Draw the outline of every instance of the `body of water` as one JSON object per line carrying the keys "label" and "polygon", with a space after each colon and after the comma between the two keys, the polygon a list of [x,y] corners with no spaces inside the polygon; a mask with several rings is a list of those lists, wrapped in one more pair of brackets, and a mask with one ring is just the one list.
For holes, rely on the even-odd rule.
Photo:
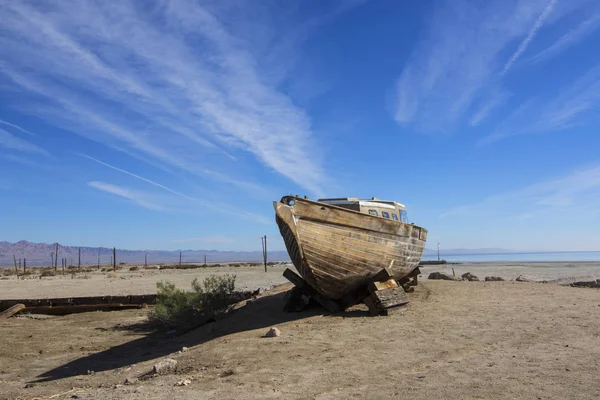
{"label": "body of water", "polygon": [[[440,258],[449,262],[586,262],[600,261],[600,251],[592,251],[588,252],[561,252],[515,253],[481,254],[462,254],[448,255],[441,253]],[[424,256],[422,260],[437,260],[437,255],[433,256]]]}

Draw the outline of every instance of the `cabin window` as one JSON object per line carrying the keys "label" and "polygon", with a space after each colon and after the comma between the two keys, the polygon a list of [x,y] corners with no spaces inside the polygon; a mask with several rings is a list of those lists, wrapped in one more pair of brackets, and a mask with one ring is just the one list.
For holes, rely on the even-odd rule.
{"label": "cabin window", "polygon": [[407,223],[408,223],[408,219],[407,214],[405,210],[400,210],[400,217],[402,222]]}
{"label": "cabin window", "polygon": [[369,214],[373,216],[378,216],[378,214],[377,210],[371,209],[369,209]]}
{"label": "cabin window", "polygon": [[388,212],[384,211],[382,211],[382,216],[385,218],[389,219],[390,217]]}
{"label": "cabin window", "polygon": [[393,213],[392,212],[392,216],[393,220],[398,221],[398,217],[397,214]]}

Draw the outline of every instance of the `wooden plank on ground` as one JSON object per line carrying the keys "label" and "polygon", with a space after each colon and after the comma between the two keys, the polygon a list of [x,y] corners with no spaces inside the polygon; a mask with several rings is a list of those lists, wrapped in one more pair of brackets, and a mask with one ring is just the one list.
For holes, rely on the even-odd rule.
{"label": "wooden plank on ground", "polygon": [[336,302],[319,293],[312,287],[302,278],[297,274],[288,268],[283,272],[283,276],[295,285],[299,289],[308,296],[312,298],[320,304],[326,309],[331,312],[337,312],[341,311],[340,305]]}
{"label": "wooden plank on ground", "polygon": [[4,311],[0,312],[0,319],[4,319],[8,318],[21,311],[26,308],[24,304],[16,304]]}
{"label": "wooden plank on ground", "polygon": [[388,310],[407,305],[409,301],[403,288],[401,287],[392,288],[376,291],[363,300],[364,304],[368,307],[371,314],[374,315],[388,315]]}
{"label": "wooden plank on ground", "polygon": [[133,304],[93,304],[89,305],[77,305],[55,306],[42,306],[26,307],[22,311],[34,314],[61,315],[66,315],[76,313],[99,311],[115,311],[145,308],[145,305]]}

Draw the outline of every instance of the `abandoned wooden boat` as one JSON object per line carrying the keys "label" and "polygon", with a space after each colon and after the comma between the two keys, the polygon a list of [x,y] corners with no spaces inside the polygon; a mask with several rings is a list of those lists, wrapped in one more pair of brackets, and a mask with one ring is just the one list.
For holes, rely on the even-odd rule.
{"label": "abandoned wooden boat", "polygon": [[290,257],[295,267],[305,281],[316,290],[327,298],[343,302],[350,294],[387,266],[392,269],[395,279],[401,282],[416,276],[427,236],[427,230],[409,223],[405,207],[395,201],[384,201],[374,198],[370,200],[360,200],[356,198],[332,198],[313,201],[295,196],[285,196],[278,202],[274,202],[276,220]]}

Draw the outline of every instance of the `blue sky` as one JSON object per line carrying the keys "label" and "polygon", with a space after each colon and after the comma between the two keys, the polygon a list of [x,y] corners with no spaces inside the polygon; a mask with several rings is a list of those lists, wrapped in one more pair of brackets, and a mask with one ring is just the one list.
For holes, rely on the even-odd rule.
{"label": "blue sky", "polygon": [[96,2],[92,1],[7,1],[0,4],[0,202],[1,210],[0,240],[20,240],[139,249],[260,249],[260,235],[269,235],[272,249],[283,249],[274,220],[272,201],[286,194],[335,197],[378,197],[406,203],[410,221],[429,229],[429,248],[441,241],[443,248],[503,248],[517,250],[600,250],[600,4],[594,0],[402,1],[218,1]]}

